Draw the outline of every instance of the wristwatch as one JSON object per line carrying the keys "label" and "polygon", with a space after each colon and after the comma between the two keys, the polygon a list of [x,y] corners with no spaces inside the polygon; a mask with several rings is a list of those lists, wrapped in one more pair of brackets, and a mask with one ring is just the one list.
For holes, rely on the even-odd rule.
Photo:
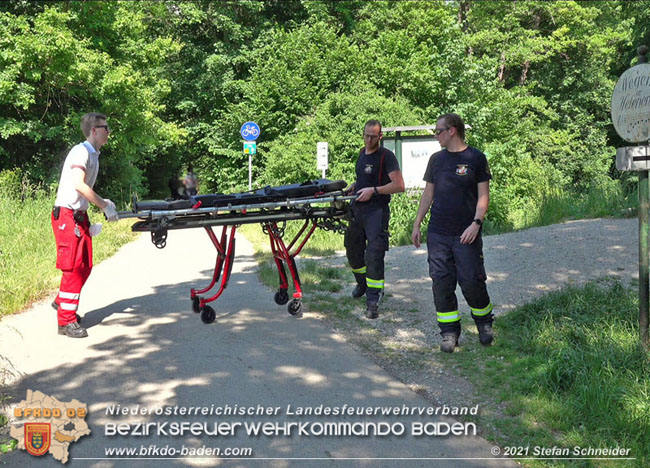
{"label": "wristwatch", "polygon": [[478,218],[477,218],[472,221],[480,226],[482,225],[482,220]]}
{"label": "wristwatch", "polygon": [[378,190],[377,186],[375,186],[373,187],[374,191],[374,194],[378,194]]}

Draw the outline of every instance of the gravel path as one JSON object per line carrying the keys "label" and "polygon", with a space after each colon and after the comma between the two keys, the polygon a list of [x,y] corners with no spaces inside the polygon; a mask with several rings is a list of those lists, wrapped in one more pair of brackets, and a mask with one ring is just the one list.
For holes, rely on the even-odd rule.
{"label": "gravel path", "polygon": [[[505,234],[484,237],[484,253],[488,282],[488,289],[498,315],[530,301],[546,292],[559,289],[564,286],[581,284],[587,281],[603,277],[616,278],[626,283],[638,278],[638,220],[605,218],[572,221]],[[428,273],[426,245],[418,249],[412,246],[392,247],[386,256],[386,292],[394,298],[393,303],[400,301],[411,308],[434,311],[431,290],[431,282]],[[337,252],[335,256],[322,260],[334,266],[343,266],[346,261],[344,252]],[[468,310],[459,287],[457,293],[460,309]]]}
{"label": "gravel path", "polygon": [[[604,277],[617,278],[625,282],[638,277],[638,219],[612,219],[608,218],[573,221],[511,233],[484,237],[484,253],[486,269],[488,276],[488,287],[497,315],[529,301],[544,293],[571,284],[580,284],[593,279]],[[428,276],[426,247],[419,249],[407,246],[391,249],[387,256],[387,281],[390,291],[395,297],[408,301],[410,297],[424,308],[428,304],[432,308],[431,282]],[[459,288],[457,292],[461,308],[468,310]],[[421,298],[426,288],[426,297]]]}

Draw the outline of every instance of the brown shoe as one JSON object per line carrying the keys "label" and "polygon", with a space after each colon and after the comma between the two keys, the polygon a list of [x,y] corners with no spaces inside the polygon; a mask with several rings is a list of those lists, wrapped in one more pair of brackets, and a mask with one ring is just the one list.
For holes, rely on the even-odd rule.
{"label": "brown shoe", "polygon": [[79,325],[78,322],[72,322],[64,326],[58,326],[58,334],[63,335],[74,338],[82,338],[88,336],[87,330]]}

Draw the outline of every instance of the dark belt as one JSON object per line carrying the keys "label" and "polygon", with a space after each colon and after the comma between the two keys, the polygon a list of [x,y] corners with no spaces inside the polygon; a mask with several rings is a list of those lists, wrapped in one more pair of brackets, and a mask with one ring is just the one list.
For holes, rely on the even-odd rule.
{"label": "dark belt", "polygon": [[52,211],[54,219],[58,220],[60,215],[60,211],[62,208],[68,210],[73,211],[73,217],[76,223],[81,224],[85,222],[87,214],[85,210],[74,210],[65,207],[55,206]]}

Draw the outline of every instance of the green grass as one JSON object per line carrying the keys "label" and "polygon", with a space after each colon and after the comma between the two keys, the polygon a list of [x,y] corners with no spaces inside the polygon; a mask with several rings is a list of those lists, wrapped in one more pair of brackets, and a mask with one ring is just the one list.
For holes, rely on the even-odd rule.
{"label": "green grass", "polygon": [[486,234],[492,234],[533,227],[544,226],[561,222],[566,220],[604,217],[611,216],[636,216],[636,209],[638,205],[638,196],[636,192],[625,194],[620,184],[613,182],[604,186],[595,186],[581,193],[577,193],[569,191],[557,191],[544,197],[540,202],[528,204],[520,209],[513,211],[510,217],[508,226],[499,226],[489,221],[489,213],[485,228]]}
{"label": "green grass", "polygon": [[[541,201],[531,202],[509,214],[507,222],[499,224],[491,220],[489,211],[485,221],[483,231],[485,236],[558,223],[568,220],[614,216],[623,217],[636,216],[636,208],[638,204],[636,191],[626,195],[619,181],[612,181],[602,186],[595,186],[581,193],[569,191],[557,191],[544,197]],[[419,204],[421,191],[415,190],[409,192],[393,195],[391,203],[390,231],[390,246],[410,245],[412,228]],[[344,249],[343,237],[340,233],[317,229],[302,253],[313,256],[326,256]],[[242,226],[244,234],[257,244],[269,243],[257,224]],[[304,223],[300,221],[286,222],[285,239],[291,239]],[[426,232],[429,219],[428,213],[422,224],[422,243],[426,245]]]}
{"label": "green grass", "polygon": [[[302,250],[301,255],[314,256],[327,256],[344,249],[343,242],[343,236],[340,232],[327,231],[317,228],[306,245]],[[261,252],[270,252],[268,235],[264,234],[259,224],[245,224],[239,230],[255,245],[257,250]],[[277,227],[285,229],[283,239],[288,245],[295,235],[302,227],[305,222],[297,221],[288,221],[284,226],[281,224]],[[300,244],[300,240],[296,242],[296,247]]]}
{"label": "green grass", "polygon": [[[571,287],[545,296],[498,318],[495,325],[495,345],[481,349],[474,338],[470,340],[452,357],[462,374],[472,381],[481,397],[492,400],[492,406],[483,409],[482,422],[485,428],[493,428],[487,435],[501,446],[588,447],[616,447],[629,448],[636,461],[583,460],[579,461],[522,461],[526,467],[564,466],[571,467],[648,466],[650,460],[650,353],[640,348],[638,326],[638,300],[635,292],[626,289],[618,283],[601,284],[594,282],[582,287]],[[464,333],[476,334],[473,324],[464,322]]]}
{"label": "green grass", "polygon": [[[4,435],[0,434],[0,455],[5,454],[15,449],[17,445],[17,440],[10,438],[8,434]],[[9,422],[7,417],[0,412],[0,428],[6,426]],[[0,394],[0,408],[5,405],[5,401],[9,398]]]}
{"label": "green grass", "polygon": [[[55,268],[56,252],[54,239],[50,222],[50,213],[53,205],[54,197],[43,193],[37,193],[23,201],[5,195],[0,197],[0,269],[3,273],[0,277],[0,316],[10,314],[22,310],[35,301],[40,300],[58,287],[60,272]],[[98,263],[114,254],[120,246],[134,239],[137,235],[130,231],[131,222],[124,220],[114,223],[106,223],[99,211],[90,209],[91,222],[103,222],[103,232],[93,239],[93,248],[94,264]]]}
{"label": "green grass", "polygon": [[[492,421],[504,435],[498,441],[502,446],[510,443],[568,447],[628,447],[639,460],[626,466],[648,466],[650,458],[650,354],[639,346],[637,294],[616,283],[606,284],[591,283],[579,288],[568,288],[523,306],[499,319],[495,328],[497,335],[495,345],[482,351],[482,359],[478,361],[467,353],[457,353],[468,375],[481,390],[506,406],[506,415]],[[612,462],[594,461],[583,466],[615,466]],[[576,466],[569,463],[552,466]],[[548,466],[541,463],[529,466]]]}

